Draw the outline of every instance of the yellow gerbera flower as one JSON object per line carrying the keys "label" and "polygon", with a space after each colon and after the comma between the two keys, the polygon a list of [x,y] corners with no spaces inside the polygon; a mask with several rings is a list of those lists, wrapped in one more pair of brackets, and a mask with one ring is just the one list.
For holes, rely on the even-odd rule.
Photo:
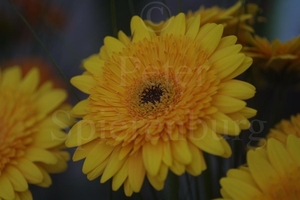
{"label": "yellow gerbera flower", "polygon": [[[241,44],[245,42],[244,36],[245,32],[249,32],[253,33],[254,29],[250,26],[253,24],[255,15],[259,11],[259,7],[255,4],[246,4],[245,8],[241,1],[237,1],[234,5],[226,9],[221,7],[215,6],[208,8],[201,6],[198,10],[194,12],[192,11],[188,11],[186,19],[188,24],[192,22],[194,17],[200,14],[201,16],[201,20],[200,22],[201,26],[208,23],[212,23],[223,24],[224,26],[223,36],[233,35],[237,35],[238,39]],[[145,19],[145,23],[152,28],[158,35],[163,28],[165,22],[158,23],[154,23]],[[259,21],[262,21],[264,19],[259,18]]]}
{"label": "yellow gerbera flower", "polygon": [[[243,52],[247,55],[253,58],[253,65],[254,70],[263,70],[264,72],[268,72],[267,75],[269,79],[272,78],[275,80],[281,79],[289,82],[296,81],[298,82],[299,78],[300,52],[300,36],[292,39],[286,42],[281,42],[277,39],[271,42],[266,39],[261,37],[257,35],[252,36],[249,34],[247,38],[248,45],[243,48]],[[257,72],[254,74],[258,74]]]}
{"label": "yellow gerbera flower", "polygon": [[255,150],[250,150],[247,154],[247,159],[248,167],[242,167],[238,169],[232,169],[227,172],[227,177],[220,180],[221,186],[222,186],[221,193],[224,199],[231,200],[274,200],[281,199],[296,200],[300,199],[300,187],[299,183],[300,177],[300,138],[298,138],[294,135],[289,135],[285,143],[283,143],[273,138],[268,139],[267,144],[265,148],[259,148]]}
{"label": "yellow gerbera flower", "polygon": [[0,199],[32,199],[31,193],[28,189],[28,184],[34,184],[43,187],[47,187],[51,185],[51,179],[48,173],[56,173],[64,171],[67,166],[66,162],[69,158],[69,154],[65,151],[60,150],[63,145],[66,137],[62,129],[70,126],[72,121],[66,114],[66,109],[70,109],[70,106],[61,104],[65,101],[67,95],[65,90],[59,89],[53,89],[51,81],[46,82],[42,85],[39,85],[39,72],[36,68],[32,68],[23,78],[20,67],[14,66],[3,70],[0,74],[0,117],[1,121],[0,126]]}
{"label": "yellow gerbera flower", "polygon": [[112,189],[116,190],[124,183],[125,194],[129,196],[134,192],[139,192],[146,175],[152,185],[158,190],[162,189],[169,169],[179,176],[186,171],[193,175],[199,175],[206,167],[202,151],[225,157],[230,157],[231,150],[227,142],[222,138],[221,134],[238,135],[241,129],[247,129],[250,125],[247,118],[254,116],[256,111],[247,107],[244,100],[253,97],[255,90],[253,86],[245,82],[232,79],[247,69],[251,65],[252,59],[238,52],[243,48],[239,44],[235,44],[236,36],[222,37],[223,25],[207,24],[200,28],[200,15],[194,17],[190,25],[186,24],[185,15],[181,13],[171,19],[158,37],[153,30],[146,26],[141,18],[134,16],[131,21],[131,28],[132,36],[131,41],[123,32],[119,32],[119,38],[106,37],[99,55],[93,55],[84,61],[84,66],[87,71],[82,75],[72,78],[71,83],[83,92],[90,94],[88,98],[78,103],[71,112],[76,116],[84,118],[70,130],[66,143],[68,147],[78,147],[73,157],[75,161],[86,158],[83,167],[83,171],[91,181],[101,175],[101,183],[105,182],[112,177]]}
{"label": "yellow gerbera flower", "polygon": [[[275,125],[275,128],[271,129],[269,133],[267,134],[266,138],[274,138],[282,142],[283,143],[285,143],[287,138],[289,134],[292,134],[299,138],[300,138],[300,114],[295,115],[297,116],[291,116],[290,120],[284,120],[286,119],[281,120],[278,124]],[[265,139],[259,142],[259,146],[261,146],[265,145]]]}

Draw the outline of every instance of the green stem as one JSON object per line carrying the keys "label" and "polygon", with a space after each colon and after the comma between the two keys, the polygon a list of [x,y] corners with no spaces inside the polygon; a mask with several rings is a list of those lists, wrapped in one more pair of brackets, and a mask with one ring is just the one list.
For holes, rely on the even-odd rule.
{"label": "green stem", "polygon": [[16,8],[13,2],[9,1],[13,9],[22,20],[28,28],[34,37],[35,39],[40,45],[49,58],[56,69],[59,73],[60,75],[65,81],[69,87],[75,98],[79,101],[81,101],[81,100],[75,91],[73,87],[68,80],[56,62],[48,50],[39,38],[36,33],[28,22]]}
{"label": "green stem", "polygon": [[131,14],[131,16],[134,16],[135,15],[135,11],[134,7],[133,2],[132,0],[128,0],[129,7]]}
{"label": "green stem", "polygon": [[116,9],[115,0],[111,0],[111,10],[112,26],[113,36],[116,37],[117,37],[117,24]]}
{"label": "green stem", "polygon": [[178,13],[182,12],[182,0],[178,0]]}
{"label": "green stem", "polygon": [[213,195],[212,190],[212,182],[211,178],[212,179],[211,175],[212,173],[211,169],[213,166],[211,164],[210,159],[210,155],[209,155],[206,153],[204,153],[205,163],[206,161],[207,168],[206,170],[202,172],[202,176],[204,181],[203,187],[204,185],[204,187],[202,191],[204,191],[206,198],[204,199],[212,199]]}
{"label": "green stem", "polygon": [[170,200],[179,200],[179,177],[173,173],[171,172],[169,172],[168,177],[168,192],[167,190],[168,194],[167,199]]}

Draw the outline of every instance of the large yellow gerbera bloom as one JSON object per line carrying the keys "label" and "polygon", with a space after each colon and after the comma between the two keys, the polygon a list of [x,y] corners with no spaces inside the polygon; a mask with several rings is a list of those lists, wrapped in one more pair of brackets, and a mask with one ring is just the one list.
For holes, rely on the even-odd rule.
{"label": "large yellow gerbera bloom", "polygon": [[8,200],[17,199],[32,199],[32,195],[28,189],[28,184],[34,184],[43,187],[47,187],[51,185],[51,179],[48,173],[56,173],[64,171],[67,167],[66,161],[69,159],[69,154],[65,151],[61,151],[66,135],[61,129],[71,125],[72,121],[66,113],[66,109],[70,109],[70,106],[61,104],[65,101],[67,95],[66,91],[61,89],[53,89],[51,81],[46,82],[42,85],[39,85],[39,72],[36,68],[32,68],[23,78],[20,67],[15,66],[7,68],[0,73],[0,134],[0,199]]}
{"label": "large yellow gerbera bloom", "polygon": [[119,32],[119,38],[106,37],[99,55],[92,56],[84,61],[84,66],[87,71],[82,75],[72,78],[71,83],[82,91],[88,94],[88,98],[80,102],[73,108],[72,112],[75,116],[83,118],[70,130],[66,143],[68,147],[78,147],[73,157],[75,161],[86,158],[83,167],[83,171],[91,181],[101,175],[101,183],[105,182],[112,177],[112,189],[116,190],[124,183],[125,194],[129,196],[134,192],[139,192],[146,175],[152,185],[158,190],[162,189],[169,169],[179,176],[186,171],[193,175],[199,175],[206,167],[203,157],[202,151],[228,158],[231,154],[231,150],[227,142],[222,138],[221,134],[238,135],[241,129],[247,129],[250,125],[247,118],[254,116],[256,111],[247,107],[244,100],[253,97],[255,90],[253,86],[245,82],[232,79],[247,69],[252,64],[252,59],[240,53],[241,45],[235,44],[236,36],[222,37],[223,25],[207,24],[200,28],[200,15],[193,18],[191,24],[187,25],[185,15],[181,13],[171,19],[158,37],[153,30],[146,26],[141,18],[134,16],[131,21],[131,28],[132,36],[130,40],[123,32]]}
{"label": "large yellow gerbera bloom", "polygon": [[300,187],[299,183],[300,177],[300,138],[298,138],[294,135],[289,135],[285,143],[283,143],[273,138],[268,139],[267,144],[265,148],[259,148],[255,150],[250,150],[247,154],[247,159],[248,167],[242,167],[238,169],[232,169],[227,172],[227,177],[220,180],[221,186],[222,186],[221,193],[224,199],[229,200],[276,200],[280,199],[291,200],[296,200],[300,199]]}

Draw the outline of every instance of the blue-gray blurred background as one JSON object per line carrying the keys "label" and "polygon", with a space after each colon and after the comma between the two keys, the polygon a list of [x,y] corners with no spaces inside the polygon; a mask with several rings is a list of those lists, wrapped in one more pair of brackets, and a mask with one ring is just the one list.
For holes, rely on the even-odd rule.
{"label": "blue-gray blurred background", "polygon": [[[202,5],[209,7],[215,5],[226,8],[234,4],[236,0],[206,0],[158,1],[136,0],[129,1],[125,0],[85,0],[0,0],[0,64],[12,60],[35,56],[41,57],[52,66],[56,64],[62,71],[68,82],[71,77],[83,73],[81,66],[82,60],[93,54],[98,52],[103,43],[104,36],[115,35],[116,31],[122,30],[129,35],[130,18],[134,15],[139,15],[145,18],[143,11],[151,6],[159,6],[164,7],[163,13],[155,11],[151,19],[157,22],[181,11],[196,10]],[[52,175],[53,185],[49,188],[30,187],[35,200],[61,200],[70,199],[74,200],[131,199],[164,199],[164,192],[153,191],[146,181],[140,194],[135,194],[130,198],[124,197],[123,188],[116,192],[111,192],[110,181],[101,185],[99,179],[89,182],[81,170],[83,161],[75,162],[70,161],[68,170],[62,174]],[[300,1],[296,0],[254,0],[250,2],[257,3],[263,11],[259,14],[267,18],[266,22],[256,27],[257,33],[272,40],[276,38],[285,41],[300,34],[300,19],[299,15]],[[218,158],[211,156],[206,157],[212,165],[209,177],[211,181],[209,185],[203,185],[203,179],[184,176],[180,179],[183,190],[180,194],[180,199],[192,199],[196,195],[188,189],[196,190],[202,199],[207,199],[206,191],[211,190],[213,198],[220,197],[218,179],[224,176],[228,168],[235,167],[242,163],[245,159],[243,146],[246,142],[240,144],[241,152],[235,151],[233,156],[237,157],[239,161]],[[295,114],[300,110],[294,102],[300,102],[300,95],[294,95],[291,103],[287,103],[283,117],[288,118],[291,114]],[[30,29],[18,14],[15,9],[29,22]],[[266,121],[263,114],[259,113],[255,119]],[[257,96],[262,98],[266,95],[265,91],[258,91]],[[81,99],[86,97],[80,91],[74,90]],[[73,105],[78,101],[70,93]],[[73,154],[74,148],[69,152]],[[249,101],[250,105],[254,103]]]}

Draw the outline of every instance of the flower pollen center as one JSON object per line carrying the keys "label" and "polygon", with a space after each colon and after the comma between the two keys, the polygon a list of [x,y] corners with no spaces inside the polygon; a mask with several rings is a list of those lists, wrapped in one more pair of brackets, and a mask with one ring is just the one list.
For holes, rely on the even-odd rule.
{"label": "flower pollen center", "polygon": [[156,84],[158,85],[152,85],[149,87],[144,89],[144,90],[141,95],[141,103],[144,104],[149,103],[156,104],[156,102],[160,102],[161,100],[162,95],[163,97],[164,92],[162,88],[161,84]]}
{"label": "flower pollen center", "polygon": [[135,81],[135,83],[130,87],[126,101],[128,105],[129,112],[132,116],[139,117],[153,117],[162,115],[174,105],[178,101],[181,89],[174,76],[167,76],[162,73],[158,73],[150,76],[145,77]]}

